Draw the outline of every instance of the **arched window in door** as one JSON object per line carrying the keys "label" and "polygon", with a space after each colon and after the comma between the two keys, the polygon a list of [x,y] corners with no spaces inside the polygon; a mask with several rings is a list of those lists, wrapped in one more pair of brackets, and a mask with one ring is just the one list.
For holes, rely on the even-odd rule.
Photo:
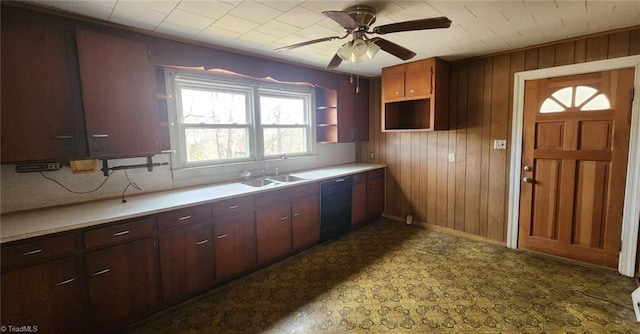
{"label": "arched window in door", "polygon": [[551,113],[564,112],[570,109],[581,111],[606,110],[611,108],[609,100],[604,93],[602,93],[596,89],[588,86],[574,86],[560,89],[555,92],[544,101],[541,106],[539,112],[542,113]]}

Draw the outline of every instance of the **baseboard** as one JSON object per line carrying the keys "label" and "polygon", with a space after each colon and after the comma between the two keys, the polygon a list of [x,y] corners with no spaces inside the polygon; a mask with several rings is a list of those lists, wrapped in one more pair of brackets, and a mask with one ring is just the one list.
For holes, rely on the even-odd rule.
{"label": "baseboard", "polygon": [[[478,241],[495,245],[506,247],[506,241],[498,241],[477,235],[440,226],[417,221],[414,220],[412,224],[413,225],[429,230],[435,231],[441,233],[457,236],[476,241]],[[385,214],[381,216],[395,221],[404,223],[406,221],[401,217]]]}

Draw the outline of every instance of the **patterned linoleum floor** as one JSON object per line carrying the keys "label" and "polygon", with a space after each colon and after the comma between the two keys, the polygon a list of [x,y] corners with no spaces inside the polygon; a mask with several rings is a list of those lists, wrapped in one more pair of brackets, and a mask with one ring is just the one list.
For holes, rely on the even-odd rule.
{"label": "patterned linoleum floor", "polygon": [[163,311],[127,329],[132,333],[388,333],[640,333],[640,324],[636,323],[629,294],[636,288],[635,280],[608,270],[586,266],[430,231],[400,223],[383,220],[364,227],[342,238],[313,248],[295,256]]}

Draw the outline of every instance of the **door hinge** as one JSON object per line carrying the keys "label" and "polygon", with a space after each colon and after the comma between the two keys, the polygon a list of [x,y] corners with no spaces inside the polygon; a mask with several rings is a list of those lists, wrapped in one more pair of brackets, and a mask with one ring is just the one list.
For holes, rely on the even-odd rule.
{"label": "door hinge", "polygon": [[633,101],[635,96],[635,88],[632,88],[631,91],[631,101]]}

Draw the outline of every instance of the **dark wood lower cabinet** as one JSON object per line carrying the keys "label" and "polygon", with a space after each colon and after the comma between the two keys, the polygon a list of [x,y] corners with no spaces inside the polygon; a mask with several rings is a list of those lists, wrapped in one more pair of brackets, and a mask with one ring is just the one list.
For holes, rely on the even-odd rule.
{"label": "dark wood lower cabinet", "polygon": [[385,195],[385,186],[384,169],[378,169],[367,173],[367,219],[370,220],[380,217],[384,211]]}
{"label": "dark wood lower cabinet", "polygon": [[320,239],[320,205],[319,196],[316,194],[291,201],[292,223],[292,245],[294,250],[306,248],[316,244]]}
{"label": "dark wood lower cabinet", "polygon": [[159,301],[160,289],[156,251],[153,238],[147,238],[90,252],[85,255],[86,268],[88,280],[92,326],[99,331],[115,329],[139,319],[155,310]]}
{"label": "dark wood lower cabinet", "polygon": [[216,274],[218,281],[224,281],[248,271],[256,266],[256,239],[255,214],[254,210],[221,218],[214,218],[215,254]]}
{"label": "dark wood lower cabinet", "polygon": [[290,201],[275,204],[265,208],[258,209],[256,212],[257,253],[257,258],[258,264],[265,264],[288,255],[292,249],[292,229],[291,210]]}
{"label": "dark wood lower cabinet", "polygon": [[360,224],[367,220],[367,193],[366,174],[362,173],[360,174],[354,175],[353,179],[352,196],[352,204],[351,213],[352,211],[351,221],[352,225]]}
{"label": "dark wood lower cabinet", "polygon": [[182,299],[212,286],[215,282],[215,263],[212,223],[205,223],[165,233],[159,235],[159,250],[163,298],[165,303],[171,303]]}
{"label": "dark wood lower cabinet", "polygon": [[85,332],[87,328],[86,317],[87,313],[85,307],[87,303],[84,283],[81,281],[75,255],[3,273],[1,279],[2,325],[19,327],[24,326],[37,326],[37,331],[43,333],[74,333]]}

